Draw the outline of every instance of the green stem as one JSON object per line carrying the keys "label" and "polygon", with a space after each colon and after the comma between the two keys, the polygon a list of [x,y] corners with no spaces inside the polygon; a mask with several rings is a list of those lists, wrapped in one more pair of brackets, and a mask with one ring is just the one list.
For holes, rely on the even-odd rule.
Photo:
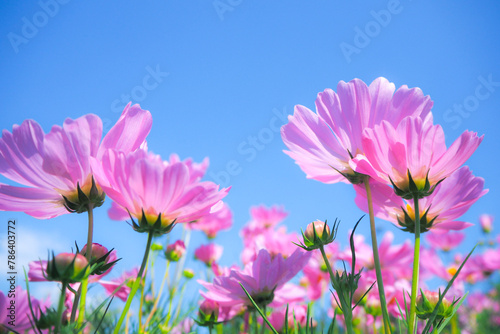
{"label": "green stem", "polygon": [[381,305],[383,319],[384,329],[386,334],[391,334],[391,328],[387,306],[381,269],[376,232],[374,215],[373,204],[371,189],[369,185],[369,176],[364,176],[364,183],[367,196],[368,205],[370,221],[370,225],[371,237],[373,253],[376,275],[377,279],[377,283]]}
{"label": "green stem", "polygon": [[184,293],[186,286],[187,282],[184,282],[184,283],[180,291],[179,296],[178,305],[174,320],[176,323],[178,319],[181,311],[184,294]]}
{"label": "green stem", "polygon": [[[86,297],[88,282],[88,278],[85,278],[84,284],[80,285],[80,286],[75,295],[72,309],[71,313],[70,322],[74,322],[76,315],[76,310],[79,309],[79,315],[78,320],[81,325],[80,319],[84,318],[85,307],[86,301]],[[90,265],[92,253],[93,237],[93,204],[89,203],[87,207],[88,217],[88,230],[87,239],[86,258]]]}
{"label": "green stem", "polygon": [[[342,310],[344,314],[344,318],[345,322],[346,330],[348,334],[354,334],[354,331],[352,325],[352,306],[350,305],[344,305],[347,303],[343,303],[345,304],[341,306],[346,310]],[[333,287],[334,277],[335,277],[332,269],[328,259],[325,252],[323,244],[322,246],[321,244],[319,248],[320,250],[324,261],[329,273],[331,282]],[[339,299],[343,300],[345,299],[339,295],[344,293],[341,291],[337,291],[339,298]]]}
{"label": "green stem", "polygon": [[54,333],[56,334],[59,333],[59,328],[61,327],[62,321],[62,315],[64,307],[65,296],[68,283],[64,282],[62,284],[61,294],[59,300],[57,312],[57,321],[55,325]]}
{"label": "green stem", "polygon": [[459,334],[458,323],[458,318],[456,313],[451,320],[451,334]]}
{"label": "green stem", "polygon": [[88,286],[88,276],[82,281],[81,288],[81,298],[79,308],[78,321],[77,321],[79,329],[83,325],[85,309],[86,297]]}
{"label": "green stem", "polygon": [[[139,334],[143,334],[145,329],[145,327],[143,331],[142,322],[142,314],[144,302],[144,299],[145,289],[141,289],[141,294],[139,308],[138,318],[138,322]],[[142,280],[141,286],[145,286],[145,277],[147,276],[149,267],[149,260],[146,264],[145,270],[144,273],[144,277],[140,280]]]}
{"label": "green stem", "polygon": [[330,264],[327,256],[324,250],[324,246],[322,245],[320,245],[320,250],[326,266],[328,270],[332,284],[334,280],[334,274]]}
{"label": "green stem", "polygon": [[118,334],[120,330],[122,324],[127,314],[131,304],[132,300],[136,293],[141,283],[142,279],[142,275],[144,271],[147,262],[150,249],[153,237],[153,232],[148,232],[148,238],[146,248],[141,266],[133,285],[133,286],[129,295],[125,306],[123,310],[116,326],[113,332],[114,334]]}
{"label": "green stem", "polygon": [[256,334],[258,334],[258,328],[257,315],[257,311],[254,310],[252,313],[253,314],[253,318],[254,332]]}
{"label": "green stem", "polygon": [[[264,334],[265,332],[266,326],[267,325],[263,322],[261,330],[261,334]],[[266,318],[267,316],[266,311],[267,313],[266,306],[264,306],[262,310],[265,316],[266,314]],[[287,321],[287,319],[284,320]]]}
{"label": "green stem", "polygon": [[93,238],[93,204],[89,203],[87,208],[88,216],[88,229],[87,242],[86,257],[89,263],[90,263],[92,254]]}
{"label": "green stem", "polygon": [[409,333],[412,334],[416,331],[417,327],[416,316],[416,301],[418,289],[419,273],[419,266],[420,244],[420,213],[419,208],[418,195],[414,195],[414,199],[415,227],[415,234],[414,257],[413,267],[412,284],[411,296],[410,307],[410,314],[408,328],[409,326]]}
{"label": "green stem", "polygon": [[[89,264],[91,264],[92,253],[93,239],[93,204],[89,203],[87,207],[88,217],[88,229],[86,254],[86,258]],[[78,291],[80,293],[78,297],[80,298],[78,320],[77,322],[80,329],[83,324],[84,319],[86,304],[86,296],[88,288],[88,281],[89,277],[88,275],[83,281]],[[75,297],[75,303],[78,303],[76,296]]]}
{"label": "green stem", "polygon": [[153,307],[148,317],[145,322],[144,329],[146,329],[154,314],[156,312],[159,301],[163,292],[165,282],[167,277],[169,273],[170,261],[167,261],[165,272],[160,288],[159,292],[156,298],[155,299]]}

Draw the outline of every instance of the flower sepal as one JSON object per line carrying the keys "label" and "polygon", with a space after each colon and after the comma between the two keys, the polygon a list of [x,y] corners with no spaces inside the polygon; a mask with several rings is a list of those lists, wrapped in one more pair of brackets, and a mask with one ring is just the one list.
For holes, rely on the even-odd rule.
{"label": "flower sepal", "polygon": [[203,327],[211,327],[215,325],[222,323],[218,322],[219,308],[219,304],[215,301],[207,299],[202,302],[199,308],[198,315],[198,319],[193,319],[197,324]]}
{"label": "flower sepal", "polygon": [[[404,214],[404,221],[398,217],[398,223],[401,227],[401,230],[406,232],[415,233],[415,216],[411,217],[409,213],[405,209],[401,207]],[[429,220],[428,214],[430,206],[420,218],[420,234],[429,231],[432,227],[434,222],[438,216],[436,216]]]}
{"label": "flower sepal", "polygon": [[[115,261],[109,262],[111,252],[115,249],[108,250],[103,246],[97,243],[93,243],[92,250],[92,254],[89,265],[90,265],[90,275],[102,275],[117,263],[120,259],[116,259]],[[77,253],[79,253],[86,257],[87,253],[87,245],[85,245],[80,252],[77,246]]]}
{"label": "flower sepal", "polygon": [[54,281],[58,281],[64,283],[75,283],[83,281],[90,274],[90,266],[86,258],[82,254],[76,253],[77,254],[69,253],[61,253],[56,256],[52,252],[52,260],[47,260],[47,266],[44,275],[47,280]]}
{"label": "flower sepal", "polygon": [[420,199],[428,196],[432,194],[436,188],[444,179],[444,178],[440,180],[435,184],[431,186],[428,176],[429,172],[427,172],[426,178],[420,182],[415,182],[411,174],[409,169],[407,170],[408,184],[404,187],[398,187],[390,177],[389,178],[390,181],[397,196],[401,197],[408,200],[413,199],[417,196]]}
{"label": "flower sepal", "polygon": [[80,213],[87,212],[90,204],[91,204],[93,208],[100,207],[104,203],[105,197],[105,193],[96,185],[93,175],[91,178],[91,186],[87,195],[81,188],[79,182],[77,184],[77,195],[74,199],[70,196],[66,196],[62,195],[63,199],[64,199],[63,204],[68,211],[72,213]]}
{"label": "flower sepal", "polygon": [[435,322],[439,322],[449,317],[453,314],[454,306],[460,299],[455,300],[452,302],[448,301],[445,297],[441,295],[440,290],[438,293],[429,291],[420,290],[421,292],[416,301],[416,311],[418,318],[425,320],[430,318],[432,314],[440,299],[442,299],[437,311]]}
{"label": "flower sepal", "polygon": [[303,239],[303,243],[298,244],[294,243],[296,245],[307,251],[311,251],[317,249],[334,241],[336,237],[338,226],[337,220],[335,220],[331,230],[327,224],[327,221],[323,222],[318,220],[309,224],[306,229],[305,233],[301,230],[302,235]]}
{"label": "flower sepal", "polygon": [[149,220],[143,209],[142,211],[142,215],[140,219],[139,218],[137,223],[129,212],[129,215],[132,222],[132,226],[135,231],[142,233],[152,233],[157,236],[169,233],[173,228],[176,224],[176,220],[170,222],[166,219],[162,219],[161,212],[153,223],[150,219]]}

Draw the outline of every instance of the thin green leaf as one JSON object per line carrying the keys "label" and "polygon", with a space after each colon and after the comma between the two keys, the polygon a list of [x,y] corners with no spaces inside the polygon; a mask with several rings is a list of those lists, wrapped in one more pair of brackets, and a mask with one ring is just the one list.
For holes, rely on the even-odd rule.
{"label": "thin green leaf", "polygon": [[437,314],[438,309],[443,299],[455,280],[458,276],[459,274],[466,262],[470,257],[477,246],[477,244],[476,244],[464,260],[460,266],[455,274],[449,282],[446,288],[443,293],[440,297],[438,302],[431,316],[428,320],[426,325],[422,333],[424,334],[428,333],[429,329]]}
{"label": "thin green leaf", "polygon": [[39,334],[43,334],[41,330],[36,323],[35,319],[36,319],[33,309],[31,301],[29,286],[29,281],[28,276],[26,272],[25,268],[23,268],[26,284],[26,288],[28,300],[29,307],[32,318],[33,319],[29,319],[31,324],[34,329],[35,327],[37,331],[38,329]]}
{"label": "thin green leaf", "polygon": [[458,309],[462,304],[465,300],[468,294],[468,291],[455,306],[451,315],[438,327],[437,332],[438,333],[440,333],[446,326],[450,320],[451,320],[458,310]]}
{"label": "thin green leaf", "polygon": [[253,306],[254,306],[261,316],[266,323],[273,332],[275,334],[280,334],[274,328],[269,321],[265,315],[262,311],[254,301],[248,292],[244,287],[240,281],[240,285],[251,302]]}
{"label": "thin green leaf", "polygon": [[361,303],[363,299],[371,290],[376,282],[376,280],[370,287],[363,295],[354,306],[352,309],[353,310]]}
{"label": "thin green leaf", "polygon": [[[397,298],[396,301],[401,317],[401,318],[405,320],[404,322],[405,326],[406,327],[407,327],[406,318],[406,312],[404,315],[398,301],[397,302]],[[401,319],[398,320],[402,321]]]}
{"label": "thin green leaf", "polygon": [[289,306],[288,303],[286,307],[285,318],[284,324],[285,328],[285,334],[288,334],[288,318]]}

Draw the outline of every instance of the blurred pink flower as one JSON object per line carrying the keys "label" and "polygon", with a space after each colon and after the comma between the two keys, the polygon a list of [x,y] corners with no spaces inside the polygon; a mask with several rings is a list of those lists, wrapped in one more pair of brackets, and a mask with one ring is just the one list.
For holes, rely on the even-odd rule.
{"label": "blurred pink flower", "polygon": [[200,291],[203,297],[216,301],[222,306],[233,306],[242,304],[249,306],[251,304],[240,284],[241,283],[252,297],[257,304],[264,305],[270,304],[280,292],[281,289],[286,289],[290,291],[283,295],[283,300],[287,299],[290,303],[290,297],[297,294],[297,288],[292,286],[286,287],[285,284],[297,274],[302,269],[309,259],[311,255],[298,249],[289,257],[285,259],[281,256],[272,257],[264,248],[259,253],[255,261],[245,266],[243,271],[232,270],[228,276],[221,276],[215,277],[213,283],[199,281],[208,291]]}
{"label": "blurred pink flower", "polygon": [[174,334],[187,334],[192,333],[192,328],[194,325],[194,321],[192,318],[188,317],[179,322],[178,324],[171,329],[169,333]]}
{"label": "blurred pink flower", "polygon": [[243,228],[240,233],[244,240],[250,240],[254,238],[254,237],[263,233],[267,230],[273,228],[280,223],[286,218],[288,214],[283,207],[275,205],[269,208],[263,205],[258,205],[260,206],[255,206],[250,209],[250,213],[251,219]]}
{"label": "blurred pink flower", "polygon": [[92,185],[92,172],[90,166],[90,157],[99,159],[105,150],[111,148],[126,152],[134,151],[143,143],[151,128],[152,121],[150,111],[142,110],[139,105],[132,105],[128,104],[117,122],[104,138],[101,144],[102,128],[102,121],[97,115],[89,114],[74,120],[66,119],[62,127],[54,125],[50,133],[45,134],[39,124],[32,120],[25,120],[20,126],[14,125],[11,133],[4,129],[0,143],[0,174],[22,185],[22,187],[0,184],[0,210],[7,211],[22,211],[36,218],[43,219],[51,218],[70,212],[65,208],[63,196],[71,200],[78,198],[77,185],[88,195]]}
{"label": "blurred pink flower", "polygon": [[[290,329],[294,328],[295,324],[296,323],[303,328],[306,326],[307,318],[307,305],[291,304],[288,308],[288,313],[286,321],[288,322],[288,328]],[[269,315],[268,319],[274,328],[279,332],[284,332],[285,321],[286,311],[286,307],[274,311]]]}
{"label": "blurred pink flower", "polygon": [[133,282],[136,278],[139,270],[137,267],[133,269],[123,273],[121,277],[110,281],[106,281],[100,280],[99,282],[104,288],[109,295],[113,295],[125,302],[127,299],[130,293]]}
{"label": "blurred pink flower", "polygon": [[[30,309],[27,292],[20,287],[22,286],[17,286],[14,291],[9,290],[7,293],[0,291],[0,333],[3,333],[3,329],[7,328],[11,328],[23,334],[25,330],[32,334],[32,326],[31,324],[33,321]],[[40,301],[31,296],[31,305],[36,317],[40,317],[40,311],[45,312],[45,310],[51,306],[50,300]],[[10,309],[11,305],[11,301],[15,301],[14,309]],[[13,323],[16,326],[12,326]]]}
{"label": "blurred pink flower", "polygon": [[[473,224],[456,219],[460,217],[481,197],[489,191],[484,189],[484,179],[474,176],[467,166],[460,168],[438,185],[432,194],[419,200],[420,218],[427,212],[426,219],[427,224],[433,223],[428,227],[435,233],[444,233],[450,230],[461,230]],[[393,188],[382,183],[370,179],[370,185],[372,192],[375,216],[387,220],[399,227],[404,227],[406,213],[413,221],[415,217],[413,202],[412,200],[404,200],[395,194]],[[357,195],[355,201],[359,208],[368,213],[365,188],[360,186],[355,186]]]}
{"label": "blurred pink flower", "polygon": [[441,250],[447,252],[455,248],[462,242],[465,237],[464,233],[457,232],[457,233],[436,234],[431,232],[431,233],[426,234],[426,240],[432,248]]}
{"label": "blurred pink flower", "polygon": [[220,190],[218,186],[212,182],[199,182],[199,175],[192,175],[193,167],[184,162],[172,162],[162,161],[160,156],[141,150],[128,154],[114,150],[107,150],[103,155],[101,165],[96,159],[92,160],[92,166],[96,179],[107,194],[114,202],[109,212],[111,218],[117,220],[126,220],[131,216],[141,221],[144,217],[148,225],[152,227],[161,214],[161,227],[166,228],[173,223],[183,223],[195,221],[210,213],[213,206],[217,204],[228,192],[228,188]]}
{"label": "blurred pink flower", "polygon": [[219,245],[211,243],[212,244],[202,245],[196,249],[194,254],[196,259],[200,260],[208,266],[212,266],[213,264],[214,263],[218,261],[222,255],[223,251],[223,247]]}
{"label": "blurred pink flower", "polygon": [[[311,250],[312,255],[310,260],[306,265],[303,270],[304,275],[299,283],[306,289],[308,297],[313,300],[321,298],[330,285],[330,277],[322,256],[320,251],[317,249],[312,251]],[[334,267],[340,252],[338,242],[333,242],[324,246],[325,253],[332,267]]]}
{"label": "blurred pink flower", "polygon": [[[289,117],[289,123],[281,128],[282,139],[290,151],[285,151],[300,167],[308,177],[325,183],[346,182],[357,183],[356,176],[349,164],[351,157],[364,152],[361,135],[364,129],[372,127],[385,121],[396,127],[405,116],[420,116],[425,117],[430,111],[433,104],[429,96],[424,96],[419,88],[410,89],[405,85],[395,90],[395,85],[383,77],[375,79],[368,87],[362,80],[355,79],[347,83],[343,81],[339,82],[336,93],[330,88],[318,94],[316,101],[316,113],[301,105],[295,106],[294,115]],[[354,177],[350,181],[345,177]]]}
{"label": "blurred pink flower", "polygon": [[231,228],[233,222],[232,213],[229,207],[226,203],[223,203],[223,207],[218,210],[205,216],[194,222],[186,225],[190,229],[203,231],[209,239],[215,238],[218,232],[222,230],[226,230]]}
{"label": "blurred pink flower", "polygon": [[241,255],[243,264],[246,264],[254,260],[261,249],[265,249],[270,253],[272,257],[279,254],[286,258],[296,250],[297,246],[292,243],[298,241],[298,234],[294,232],[288,233],[285,226],[282,226],[277,228],[271,228],[264,230],[259,234],[252,235],[249,239],[247,235],[243,234],[244,240],[244,248]]}
{"label": "blurred pink flower", "polygon": [[493,229],[493,225],[494,217],[491,215],[486,214],[482,214],[479,218],[479,221],[483,232],[486,233],[490,233]]}
{"label": "blurred pink flower", "polygon": [[364,154],[359,154],[351,161],[350,165],[356,172],[368,175],[380,182],[388,184],[392,181],[400,189],[407,190],[409,186],[408,172],[410,172],[413,179],[419,189],[423,188],[427,177],[432,188],[439,181],[449,176],[463,165],[481,143],[483,136],[478,138],[477,133],[466,131],[447,149],[443,130],[440,125],[433,125],[431,113],[426,118],[414,117],[406,117],[397,126],[386,121],[382,121],[380,125],[365,129],[363,133],[363,146]]}
{"label": "blurred pink flower", "polygon": [[[413,260],[413,247],[410,241],[406,240],[403,244],[393,244],[394,236],[392,232],[386,232],[383,237],[379,245],[379,253],[381,269],[384,279],[384,283],[388,284],[400,278],[407,278],[411,277],[412,271],[411,265]],[[363,235],[354,235],[354,244],[356,252],[356,271],[365,268],[363,272],[366,276],[375,277],[375,266],[373,258],[373,251],[371,246],[365,243]],[[339,254],[339,258],[351,264],[351,251],[348,246],[344,251]]]}

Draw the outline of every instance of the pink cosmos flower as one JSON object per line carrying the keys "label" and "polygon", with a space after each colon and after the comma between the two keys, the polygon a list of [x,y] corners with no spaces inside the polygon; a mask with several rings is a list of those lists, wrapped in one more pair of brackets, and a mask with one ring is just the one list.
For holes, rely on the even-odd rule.
{"label": "pink cosmos flower", "polygon": [[22,211],[36,218],[43,219],[51,218],[68,213],[63,196],[71,200],[78,199],[77,184],[87,196],[92,186],[92,172],[90,166],[90,157],[99,159],[105,150],[111,148],[125,152],[135,151],[143,143],[151,128],[152,120],[150,111],[142,110],[138,104],[133,106],[129,103],[116,123],[101,142],[102,130],[102,122],[98,116],[91,114],[86,115],[74,120],[66,119],[62,127],[55,125],[49,134],[45,134],[39,124],[32,120],[26,120],[19,126],[14,124],[12,134],[4,129],[0,143],[0,174],[22,185],[22,187],[0,184],[0,210],[7,211]]}
{"label": "pink cosmos flower", "polygon": [[267,229],[256,235],[250,235],[249,239],[247,235],[244,235],[244,248],[241,255],[243,264],[246,264],[254,260],[261,249],[266,249],[271,255],[273,257],[280,253],[283,257],[287,257],[295,251],[297,246],[292,243],[298,241],[298,236],[296,232],[288,233],[285,226],[282,226],[274,229]]}
{"label": "pink cosmos flower", "polygon": [[112,219],[125,220],[131,216],[141,221],[145,220],[151,228],[160,217],[162,229],[166,229],[174,223],[183,223],[195,221],[210,213],[213,206],[219,202],[229,192],[228,188],[220,190],[218,186],[212,182],[198,182],[198,175],[193,175],[191,166],[184,162],[172,162],[162,161],[160,156],[142,150],[138,150],[127,155],[115,150],[107,150],[102,157],[102,164],[93,158],[92,165],[95,177],[106,193],[115,203],[110,210],[109,214]]}
{"label": "pink cosmos flower", "polygon": [[106,281],[100,280],[99,282],[104,288],[109,295],[113,295],[125,302],[129,296],[133,282],[136,278],[139,270],[137,267],[131,270],[123,273],[121,277],[110,281]]}
{"label": "pink cosmos flower", "polygon": [[441,250],[447,252],[455,248],[462,242],[465,237],[465,233],[448,233],[444,234],[428,233],[426,236],[426,240],[432,248]]}
{"label": "pink cosmos flower", "polygon": [[[421,220],[421,224],[427,224],[426,229],[430,229],[436,233],[444,233],[449,230],[461,230],[472,225],[471,223],[457,220],[460,217],[481,197],[489,191],[484,189],[484,179],[474,176],[466,165],[456,171],[437,186],[434,192],[430,195],[419,200],[419,207]],[[372,192],[375,215],[380,218],[390,221],[399,227],[405,227],[412,224],[408,219],[413,220],[415,217],[413,200],[404,200],[395,194],[393,188],[384,184],[370,180],[370,185]],[[355,186],[357,195],[355,201],[359,208],[368,213],[366,197],[365,187]],[[425,223],[423,218],[425,213]]]}
{"label": "pink cosmos flower", "polygon": [[269,228],[274,226],[280,223],[286,218],[288,214],[282,206],[274,205],[268,208],[263,205],[255,206],[250,209],[250,214],[252,218],[252,222],[248,225],[253,225],[264,228]]}
{"label": "pink cosmos flower", "polygon": [[223,247],[219,245],[213,243],[205,245],[202,245],[196,249],[194,254],[196,259],[200,260],[208,266],[210,267],[214,263],[218,261],[222,255],[223,251]]}
{"label": "pink cosmos flower", "polygon": [[218,232],[222,230],[226,230],[231,228],[233,222],[232,213],[229,206],[224,202],[222,208],[210,214],[203,217],[197,221],[190,223],[186,225],[190,229],[203,231],[209,239],[215,238]]}
{"label": "pink cosmos flower", "polygon": [[[27,292],[20,287],[22,286],[17,286],[13,292],[14,296],[9,296],[9,292],[5,294],[0,290],[0,333],[3,333],[3,330],[10,328],[18,332],[23,333],[32,329],[32,324],[33,320],[30,309]],[[40,301],[31,296],[31,300],[32,308],[37,318],[40,316],[40,311],[45,312],[45,310],[51,306],[50,300]],[[15,310],[9,309],[11,306],[11,301],[15,301]],[[13,322],[15,326],[11,326]],[[6,334],[9,331],[5,331]]]}
{"label": "pink cosmos flower", "polygon": [[479,221],[483,232],[486,233],[490,233],[493,229],[493,223],[494,217],[491,215],[486,214],[482,214],[479,218]]}
{"label": "pink cosmos flower", "polygon": [[497,249],[488,249],[481,255],[484,265],[482,269],[487,275],[488,275],[500,270],[500,248],[495,248]]}
{"label": "pink cosmos flower", "polygon": [[353,156],[364,152],[361,135],[364,129],[371,128],[384,121],[395,126],[406,116],[420,116],[424,117],[429,113],[433,103],[428,96],[424,96],[419,88],[410,89],[405,85],[395,91],[395,85],[384,78],[377,78],[368,86],[358,78],[347,83],[343,81],[339,82],[336,93],[330,88],[318,94],[316,101],[316,113],[301,105],[295,106],[294,115],[289,117],[289,123],[283,126],[281,130],[282,139],[290,151],[285,151],[300,167],[308,177],[325,183],[346,182],[359,183],[349,162]]}
{"label": "pink cosmos flower", "polygon": [[438,125],[432,125],[432,114],[425,118],[415,117],[406,117],[397,125],[384,121],[379,125],[364,130],[362,143],[364,154],[358,154],[350,163],[351,168],[357,172],[368,175],[381,182],[388,184],[392,181],[400,190],[407,190],[409,186],[408,171],[412,178],[419,189],[423,189],[427,179],[431,187],[436,185],[441,180],[448,177],[465,163],[482,141],[483,137],[478,137],[477,133],[466,131],[448,148],[446,147],[443,129]]}
{"label": "pink cosmos flower", "polygon": [[286,218],[288,214],[283,207],[275,205],[269,208],[263,205],[255,206],[250,209],[251,220],[247,223],[241,231],[241,236],[246,240],[250,240],[254,237],[261,234],[267,230],[271,229],[280,223]]}
{"label": "pink cosmos flower", "polygon": [[[280,290],[286,288],[285,284],[297,274],[304,266],[310,258],[310,253],[298,249],[289,257],[285,259],[281,256],[272,257],[264,248],[259,253],[255,261],[245,266],[243,271],[232,270],[228,276],[221,276],[215,277],[213,283],[199,281],[208,291],[205,292],[201,291],[203,297],[214,300],[222,306],[233,306],[242,304],[248,306],[251,304],[240,284],[241,283],[252,297],[257,304],[264,305],[270,304],[280,292]],[[283,295],[283,297],[289,297],[295,293],[296,289],[289,287],[290,291]]]}
{"label": "pink cosmos flower", "polygon": [[[383,237],[379,245],[379,253],[381,269],[385,284],[393,282],[398,278],[407,278],[411,277],[412,270],[411,266],[413,259],[413,247],[408,239],[402,244],[397,245],[393,244],[394,236],[392,232],[386,232]],[[354,242],[356,253],[356,271],[365,268],[363,272],[366,276],[375,277],[375,266],[373,258],[373,248],[364,242],[364,236],[360,235],[354,235]],[[351,251],[348,246],[339,256],[339,258],[349,263],[351,262]]]}

